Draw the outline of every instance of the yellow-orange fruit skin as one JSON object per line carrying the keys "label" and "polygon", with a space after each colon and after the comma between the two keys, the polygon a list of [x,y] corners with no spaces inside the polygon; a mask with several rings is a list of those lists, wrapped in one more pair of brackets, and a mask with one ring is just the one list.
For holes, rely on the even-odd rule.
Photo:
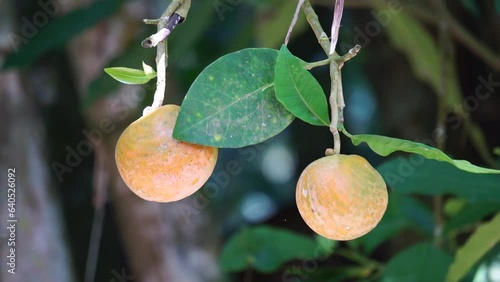
{"label": "yellow-orange fruit skin", "polygon": [[189,196],[202,187],[214,170],[218,155],[217,148],[181,142],[173,139],[172,134],[180,107],[176,105],[165,105],[140,118],[128,126],[118,140],[115,151],[115,157],[118,170],[123,180],[132,191],[140,197],[146,200],[160,202],[170,202],[179,200]]}
{"label": "yellow-orange fruit skin", "polygon": [[334,240],[351,240],[363,236],[374,228],[382,218],[387,207],[388,195],[385,183],[380,174],[362,157],[355,155],[343,155],[337,154],[318,159],[305,168],[298,181],[296,192],[296,201],[300,214],[308,226],[314,231],[324,237]]}

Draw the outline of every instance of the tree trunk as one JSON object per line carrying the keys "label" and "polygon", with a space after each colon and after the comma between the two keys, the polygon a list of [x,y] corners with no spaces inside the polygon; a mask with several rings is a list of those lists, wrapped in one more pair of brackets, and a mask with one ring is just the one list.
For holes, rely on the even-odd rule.
{"label": "tree trunk", "polygon": [[[74,273],[65,235],[59,203],[55,194],[55,187],[50,176],[50,163],[47,158],[47,137],[42,117],[33,97],[22,87],[30,83],[29,78],[24,79],[18,71],[0,72],[0,119],[2,123],[0,130],[0,145],[2,162],[0,166],[0,203],[0,218],[1,222],[0,241],[0,281],[18,282],[31,281],[74,281]],[[17,14],[14,9],[14,1],[0,1],[0,26],[8,27],[0,30],[0,50],[9,50],[13,47],[7,39],[7,35],[13,31],[12,16]],[[15,184],[14,190],[8,189],[8,178],[16,180],[10,182]],[[17,219],[17,222],[7,222],[8,219]],[[0,65],[4,57],[0,52]],[[9,177],[8,172],[15,173]]]}

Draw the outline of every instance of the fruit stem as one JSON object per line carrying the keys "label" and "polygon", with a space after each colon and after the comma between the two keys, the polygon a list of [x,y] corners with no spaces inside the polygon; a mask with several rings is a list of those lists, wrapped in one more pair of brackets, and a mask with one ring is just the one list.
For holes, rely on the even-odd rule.
{"label": "fruit stem", "polygon": [[156,57],[157,79],[156,88],[152,105],[145,108],[143,112],[143,116],[162,106],[164,99],[166,87],[166,71],[168,64],[168,56],[167,37],[180,22],[184,20],[191,5],[191,0],[173,0],[168,6],[159,19],[146,19],[143,21],[147,24],[157,24],[157,33],[154,34],[147,38],[141,43],[143,47],[147,48],[156,47],[157,51]]}
{"label": "fruit stem", "polygon": [[334,146],[334,150],[336,154],[340,154],[340,149],[341,145],[339,132],[338,128],[339,124],[343,124],[343,110],[345,106],[343,95],[342,83],[341,76],[340,66],[338,62],[332,61],[330,64],[330,69],[331,85],[330,96],[329,100],[331,109],[331,119],[330,130],[333,134]]}
{"label": "fruit stem", "polygon": [[[320,44],[322,48],[328,57],[328,59],[315,63],[319,64],[329,60],[330,66],[330,70],[331,84],[329,102],[331,110],[331,122],[329,128],[332,133],[334,146],[333,153],[340,154],[341,143],[340,138],[339,131],[342,127],[344,122],[343,111],[345,104],[343,94],[341,75],[341,69],[344,63],[354,57],[359,53],[361,46],[357,45],[350,49],[347,54],[340,56],[335,51],[343,8],[344,0],[336,0],[336,4],[334,14],[334,19],[332,25],[332,41],[331,43],[320,24],[317,15],[311,5],[309,0],[305,0],[302,5],[303,10],[307,20]],[[327,149],[326,154],[331,154],[333,150]]]}

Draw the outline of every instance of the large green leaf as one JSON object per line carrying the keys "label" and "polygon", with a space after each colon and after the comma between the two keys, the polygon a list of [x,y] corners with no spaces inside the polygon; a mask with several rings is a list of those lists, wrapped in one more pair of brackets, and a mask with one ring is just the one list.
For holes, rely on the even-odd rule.
{"label": "large green leaf", "polygon": [[464,245],[458,250],[453,263],[449,269],[447,277],[447,281],[460,281],[474,265],[477,262],[493,247],[500,242],[500,213],[498,213],[491,221],[483,224],[473,233]]}
{"label": "large green leaf", "polygon": [[399,253],[390,260],[386,266],[383,277],[381,281],[386,282],[413,281],[417,282],[430,281],[444,281],[447,270],[452,261],[452,257],[443,251],[435,248],[431,243],[419,243]]}
{"label": "large green leaf", "polygon": [[500,170],[485,168],[474,165],[465,160],[454,160],[438,149],[426,145],[421,143],[395,138],[377,135],[365,134],[355,135],[351,135],[344,130],[343,130],[351,140],[353,144],[357,146],[364,142],[376,153],[382,156],[387,156],[392,153],[397,151],[401,151],[409,153],[413,153],[421,155],[426,158],[450,163],[451,164],[462,170],[474,173],[481,173],[500,174]]}
{"label": "large green leaf", "polygon": [[278,54],[275,70],[275,86],[276,97],[285,107],[289,111],[304,121],[314,125],[325,126],[329,126],[330,124],[328,113],[328,107],[325,95],[319,83],[310,72],[305,69],[305,62],[290,53],[286,46],[283,44]]}
{"label": "large green leaf", "polygon": [[481,174],[469,173],[458,169],[448,163],[425,159],[417,155],[413,155],[408,158],[400,156],[396,158],[389,160],[378,166],[377,169],[384,179],[386,183],[396,191],[402,193],[411,193],[427,195],[451,194],[466,199],[472,203],[481,202],[500,203],[500,175],[496,174]]}
{"label": "large green leaf", "polygon": [[28,41],[20,46],[18,51],[7,56],[3,66],[4,69],[13,68],[24,68],[28,66],[48,51],[53,49],[62,47],[75,36],[79,34],[84,30],[94,25],[98,22],[109,17],[123,2],[123,0],[111,0],[107,1],[96,1],[87,7],[75,10],[59,18],[55,19],[44,27],[40,28],[30,40],[24,35],[18,35]]}
{"label": "large green leaf", "polygon": [[222,270],[230,272],[241,271],[249,268],[253,268],[262,272],[273,272],[280,268],[283,263],[293,259],[309,258],[313,256],[319,245],[312,238],[283,229],[264,226],[250,228],[245,228],[230,238],[225,245],[222,251],[221,260]]}
{"label": "large green leaf", "polygon": [[173,137],[179,140],[210,146],[231,148],[247,146],[261,142],[276,135],[286,128],[293,121],[294,116],[284,108],[280,102],[276,99],[274,89],[274,70],[278,51],[260,48],[251,48],[228,54],[220,58],[205,68],[192,84],[182,104],[173,134]]}

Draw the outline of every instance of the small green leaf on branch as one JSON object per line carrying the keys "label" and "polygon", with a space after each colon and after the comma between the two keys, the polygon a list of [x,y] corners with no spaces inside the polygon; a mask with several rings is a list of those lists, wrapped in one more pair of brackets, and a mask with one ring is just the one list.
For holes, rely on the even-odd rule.
{"label": "small green leaf on branch", "polygon": [[142,63],[144,72],[146,75],[147,76],[152,77],[152,78],[156,76],[156,72],[155,71],[152,67],[148,65],[143,61]]}
{"label": "small green leaf on branch", "polygon": [[324,126],[329,126],[330,122],[328,114],[328,107],[326,97],[320,85],[311,73],[305,69],[306,63],[292,54],[283,44],[278,54],[275,70],[274,86],[277,98],[283,106],[297,117],[313,125]]}
{"label": "small green leaf on branch", "polygon": [[[116,80],[122,83],[127,84],[144,84],[148,82],[153,78],[156,77],[156,72],[150,67],[145,64],[143,64],[144,70],[133,69],[124,67],[116,67],[108,68],[104,69],[105,72]],[[146,69],[148,72],[150,73],[146,73]]]}

